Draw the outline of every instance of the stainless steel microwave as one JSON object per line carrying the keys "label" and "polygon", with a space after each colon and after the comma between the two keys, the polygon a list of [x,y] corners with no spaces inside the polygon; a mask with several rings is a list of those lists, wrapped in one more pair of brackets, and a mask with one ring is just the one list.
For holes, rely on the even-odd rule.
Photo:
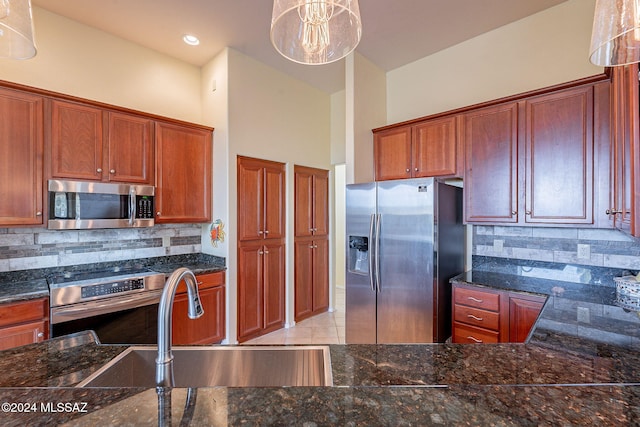
{"label": "stainless steel microwave", "polygon": [[58,180],[48,180],[49,217],[48,222],[48,228],[61,230],[66,229],[87,229],[149,227],[154,226],[154,203],[155,187],[147,185],[137,185],[82,181]]}

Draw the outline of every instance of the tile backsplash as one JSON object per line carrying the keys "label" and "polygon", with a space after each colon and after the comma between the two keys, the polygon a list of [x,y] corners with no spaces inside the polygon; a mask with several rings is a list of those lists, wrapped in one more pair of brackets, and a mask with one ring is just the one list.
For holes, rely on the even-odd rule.
{"label": "tile backsplash", "polygon": [[473,226],[473,255],[573,264],[577,264],[636,270],[640,270],[640,241],[616,230],[604,229],[558,228],[489,226],[488,226]]}
{"label": "tile backsplash", "polygon": [[201,251],[201,224],[171,224],[169,225],[157,225],[151,228],[84,230],[49,230],[41,228],[14,228],[0,229],[0,272],[12,271],[125,260],[197,253]]}

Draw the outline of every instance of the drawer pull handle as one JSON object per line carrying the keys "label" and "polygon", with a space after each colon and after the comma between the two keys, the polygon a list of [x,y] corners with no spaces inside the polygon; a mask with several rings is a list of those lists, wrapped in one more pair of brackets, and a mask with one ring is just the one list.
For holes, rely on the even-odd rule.
{"label": "drawer pull handle", "polygon": [[477,317],[471,314],[468,314],[467,317],[477,321],[483,321],[483,318],[481,317]]}
{"label": "drawer pull handle", "polygon": [[467,338],[475,342],[476,343],[483,343],[483,341],[472,336],[467,336]]}
{"label": "drawer pull handle", "polygon": [[478,303],[482,303],[483,301],[482,299],[478,299],[470,296],[466,298],[469,298],[467,299]]}

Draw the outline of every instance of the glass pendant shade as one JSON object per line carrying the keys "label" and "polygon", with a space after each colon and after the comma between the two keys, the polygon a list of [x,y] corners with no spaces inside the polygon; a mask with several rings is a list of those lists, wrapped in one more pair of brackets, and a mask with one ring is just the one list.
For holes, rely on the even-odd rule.
{"label": "glass pendant shade", "polygon": [[358,0],[274,0],[271,28],[271,41],[277,51],[285,57],[297,63],[314,65],[330,63],[343,58],[355,49],[361,38],[362,28]]}
{"label": "glass pendant shade", "polygon": [[590,51],[590,60],[593,64],[601,66],[620,66],[640,61],[640,0],[596,0]]}
{"label": "glass pendant shade", "polygon": [[34,42],[32,13],[30,0],[0,0],[0,58],[17,59],[29,59],[36,55],[36,47]]}

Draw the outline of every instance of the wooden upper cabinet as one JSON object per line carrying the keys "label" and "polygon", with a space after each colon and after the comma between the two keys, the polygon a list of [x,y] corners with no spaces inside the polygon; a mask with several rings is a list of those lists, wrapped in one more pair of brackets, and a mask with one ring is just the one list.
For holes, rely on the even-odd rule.
{"label": "wooden upper cabinet", "polygon": [[153,141],[152,137],[153,121],[142,116],[108,111],[97,107],[58,100],[51,100],[51,175],[55,178],[63,178],[148,184],[153,185],[155,177],[154,172]]}
{"label": "wooden upper cabinet", "polygon": [[483,223],[488,222],[517,223],[518,217],[518,103],[510,103],[486,108],[465,114],[464,119],[465,169],[464,180],[465,192],[465,218],[467,222]]}
{"label": "wooden upper cabinet", "polygon": [[460,173],[459,168],[457,121],[457,116],[447,116],[383,130],[374,132],[374,143],[375,177],[377,181],[408,178],[440,176],[455,176]]}
{"label": "wooden upper cabinet", "polygon": [[594,164],[593,110],[593,86],[584,86],[526,100],[526,126],[525,163],[526,199],[525,223],[554,223],[593,224]]}
{"label": "wooden upper cabinet", "polygon": [[329,173],[327,170],[306,167],[294,165],[295,183],[295,237],[320,236],[328,235],[328,207]]}
{"label": "wooden upper cabinet", "polygon": [[86,105],[56,100],[51,100],[51,175],[55,178],[64,178],[94,180],[101,180],[103,176],[103,144],[102,109]]}
{"label": "wooden upper cabinet", "polygon": [[281,163],[239,156],[237,160],[238,184],[238,210],[239,214],[238,237],[240,241],[272,238],[279,239],[285,237],[285,165]]}
{"label": "wooden upper cabinet", "polygon": [[411,158],[412,154],[411,143],[412,128],[409,125],[404,127],[394,128],[374,133],[374,149],[375,177],[376,181],[411,178]]}
{"label": "wooden upper cabinet", "polygon": [[42,97],[8,89],[0,89],[0,201],[0,225],[4,226],[23,225],[43,225],[43,151],[43,101]]}
{"label": "wooden upper cabinet", "polygon": [[153,129],[153,121],[147,118],[121,113],[109,112],[107,116],[108,123],[107,142],[107,148],[108,157],[104,164],[108,167],[108,180],[113,181],[131,183],[139,183],[153,185],[155,180],[154,142],[152,137]]}
{"label": "wooden upper cabinet", "polygon": [[413,137],[412,154],[412,170],[413,177],[422,177],[458,175],[458,162],[457,125],[456,127],[457,119],[456,115],[439,119],[429,120],[414,126],[412,132]]}
{"label": "wooden upper cabinet", "polygon": [[156,122],[155,126],[156,144],[156,223],[202,223],[211,221],[212,175],[212,130],[170,123]]}
{"label": "wooden upper cabinet", "polygon": [[611,173],[610,194],[610,200],[606,213],[614,227],[636,237],[640,237],[640,174],[638,170],[640,166],[640,110],[638,72],[638,63],[626,66],[612,68],[612,84],[611,93],[613,126],[610,169]]}

